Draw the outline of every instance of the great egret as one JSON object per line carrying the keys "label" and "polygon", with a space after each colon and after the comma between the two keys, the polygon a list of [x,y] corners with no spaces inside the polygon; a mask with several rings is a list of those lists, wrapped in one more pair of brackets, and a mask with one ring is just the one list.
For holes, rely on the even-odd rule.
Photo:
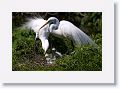
{"label": "great egret", "polygon": [[59,20],[55,17],[51,17],[47,20],[42,19],[44,18],[39,18],[29,19],[29,20],[24,26],[28,28],[31,28],[36,33],[36,37],[34,38],[38,38],[40,39],[42,43],[42,47],[44,51],[44,54],[46,54],[47,49],[48,51],[49,43],[48,39],[49,33],[50,33],[58,37],[66,37],[72,40],[74,44],[75,43],[77,45],[86,44],[97,45],[90,39],[91,38],[87,35],[81,30],[70,22],[68,21],[63,20],[59,22]]}

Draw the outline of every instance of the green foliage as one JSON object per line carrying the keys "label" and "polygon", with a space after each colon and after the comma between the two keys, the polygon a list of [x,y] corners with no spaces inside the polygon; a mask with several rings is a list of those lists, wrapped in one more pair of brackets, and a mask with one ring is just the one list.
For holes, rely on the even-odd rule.
{"label": "green foliage", "polygon": [[[95,42],[99,45],[98,48],[95,48],[89,45],[85,45],[78,47],[75,48],[73,52],[69,49],[72,47],[70,44],[69,40],[65,39],[64,38],[63,43],[60,41],[63,41],[59,38],[57,38],[50,36],[51,41],[54,41],[55,39],[55,43],[53,44],[59,44],[55,47],[60,47],[59,51],[60,51],[63,53],[65,53],[63,57],[64,58],[57,59],[55,64],[51,65],[46,65],[45,62],[43,52],[43,50],[41,46],[41,42],[39,40],[37,43],[38,47],[36,51],[36,56],[39,58],[35,59],[34,42],[34,35],[35,35],[32,31],[28,30],[20,29],[18,29],[13,31],[13,37],[12,35],[13,40],[12,47],[12,70],[17,71],[36,71],[34,70],[40,71],[44,70],[63,71],[98,71],[102,70],[102,57],[101,40],[101,35],[99,34],[95,35],[97,36],[92,36],[90,37],[94,38]],[[69,55],[67,55],[66,50],[70,50],[69,53]],[[63,44],[64,43],[66,44]]]}
{"label": "green foliage", "polygon": [[61,59],[58,60],[57,63],[58,64],[60,68],[57,70],[61,69],[67,71],[67,70],[71,71],[75,70],[73,71],[98,71],[102,70],[102,61],[101,48],[95,48],[91,46],[87,45],[84,45],[80,47],[76,47],[75,51],[73,51],[75,52],[69,55],[67,55]]}

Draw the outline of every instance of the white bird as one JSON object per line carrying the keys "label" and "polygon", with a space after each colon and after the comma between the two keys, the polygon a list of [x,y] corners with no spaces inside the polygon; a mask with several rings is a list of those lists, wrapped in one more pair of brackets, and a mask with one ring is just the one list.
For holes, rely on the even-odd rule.
{"label": "white bird", "polygon": [[42,47],[44,51],[45,54],[48,49],[49,45],[49,43],[48,39],[49,33],[50,33],[58,37],[66,37],[72,40],[74,44],[75,43],[77,45],[86,44],[90,44],[95,46],[96,45],[91,39],[88,35],[87,35],[81,30],[73,24],[71,22],[63,20],[59,22],[59,20],[58,19],[54,17],[51,17],[47,20],[42,19],[44,18],[39,18],[31,19],[24,25],[25,27],[33,29],[36,34],[36,38],[39,38],[40,39],[42,43]]}

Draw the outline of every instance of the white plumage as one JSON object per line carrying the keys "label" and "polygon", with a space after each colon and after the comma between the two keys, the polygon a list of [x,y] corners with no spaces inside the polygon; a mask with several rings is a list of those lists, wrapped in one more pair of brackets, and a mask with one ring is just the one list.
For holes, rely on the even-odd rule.
{"label": "white plumage", "polygon": [[30,29],[32,29],[36,34],[39,30],[39,28],[43,26],[46,21],[45,19],[44,21],[44,19],[40,17],[41,18],[30,18],[26,19],[29,20],[22,26],[27,28]]}
{"label": "white plumage", "polygon": [[90,44],[95,46],[96,44],[92,41],[88,35],[87,35],[81,30],[70,22],[68,21],[63,20],[59,22],[59,20],[58,19],[54,17],[51,17],[47,20],[45,20],[42,18],[29,19],[29,21],[23,26],[31,29],[36,33],[36,39],[38,36],[42,43],[42,47],[44,50],[46,54],[47,48],[48,50],[49,44],[48,39],[49,33],[51,33],[56,36],[59,37],[66,37],[70,39],[77,45],[86,44]]}
{"label": "white plumage", "polygon": [[[64,37],[67,37],[73,40],[74,43],[75,42],[75,44],[77,44],[77,45],[81,45],[81,44],[94,44],[94,42],[86,34],[77,27],[76,26],[69,22],[64,20],[63,21],[60,21],[60,23],[58,29],[59,31],[61,31],[59,32],[60,34],[62,34]],[[54,32],[58,30],[54,30],[53,33],[55,33],[56,34],[57,32]],[[61,32],[61,33],[60,32]]]}

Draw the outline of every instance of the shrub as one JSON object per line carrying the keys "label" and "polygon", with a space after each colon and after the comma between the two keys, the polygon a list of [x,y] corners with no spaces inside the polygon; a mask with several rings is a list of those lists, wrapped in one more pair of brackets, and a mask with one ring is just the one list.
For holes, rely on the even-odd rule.
{"label": "shrub", "polygon": [[54,43],[54,45],[58,48],[56,49],[60,51],[65,55],[61,58],[57,59],[53,65],[46,65],[46,63],[44,59],[43,49],[42,49],[40,40],[38,41],[37,42],[37,47],[35,52],[34,48],[34,32],[30,31],[31,30],[19,29],[14,29],[12,35],[12,70],[15,71],[41,71],[45,70],[50,71],[50,70],[57,71],[101,71],[102,69],[102,53],[101,38],[101,34],[93,35],[91,36],[98,45],[98,48],[95,48],[89,45],[83,45],[79,47],[75,47],[75,49],[74,50],[70,50],[72,49],[71,43],[72,42],[67,39],[62,39],[51,36],[49,37],[50,41]]}

